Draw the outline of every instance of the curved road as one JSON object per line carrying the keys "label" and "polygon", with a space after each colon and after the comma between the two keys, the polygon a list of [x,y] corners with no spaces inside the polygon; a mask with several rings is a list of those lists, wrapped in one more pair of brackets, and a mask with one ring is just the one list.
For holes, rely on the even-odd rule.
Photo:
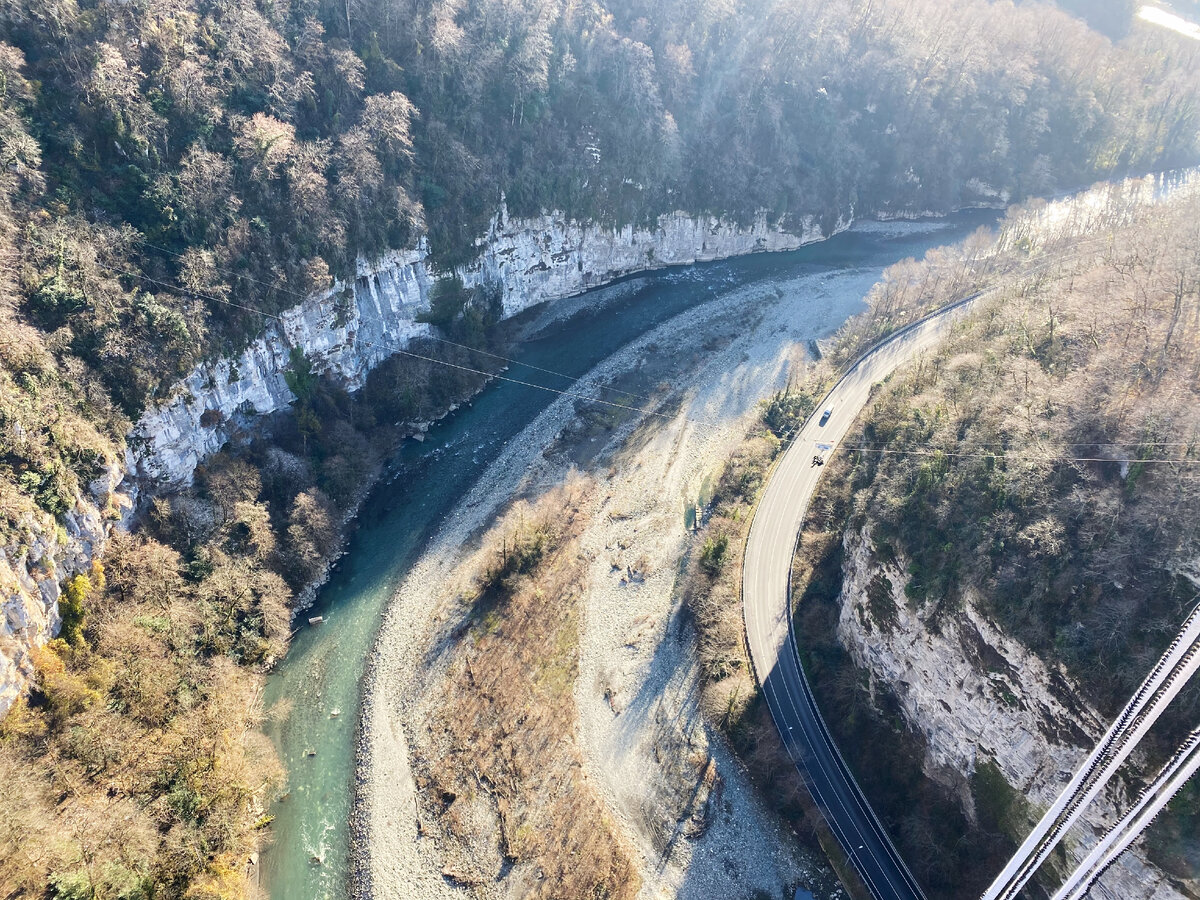
{"label": "curved road", "polygon": [[[746,549],[743,577],[743,610],[750,655],[766,699],[785,746],[837,840],[876,900],[922,900],[924,895],[855,782],[825,726],[800,664],[789,613],[789,571],[803,519],[823,469],[810,464],[818,442],[837,446],[869,398],[872,385],[934,345],[949,332],[951,324],[980,294],[964,299],[901,330],[865,353],[838,382],[801,430],[771,476],[752,521]],[[834,411],[823,426],[818,418],[827,407]]]}

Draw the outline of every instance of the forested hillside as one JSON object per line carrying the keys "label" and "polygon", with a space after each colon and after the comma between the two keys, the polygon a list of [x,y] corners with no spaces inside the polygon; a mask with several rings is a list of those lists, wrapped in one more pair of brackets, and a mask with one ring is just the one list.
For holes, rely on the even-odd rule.
{"label": "forested hillside", "polygon": [[[981,245],[894,268],[870,296],[871,309],[842,339],[859,345],[911,318],[1001,260],[1011,274],[989,276],[1000,288],[941,348],[883,384],[830,467],[801,542],[797,565],[797,630],[823,701],[844,711],[829,720],[867,789],[936,893],[950,897],[986,881],[1032,824],[1018,785],[1008,786],[1000,771],[1013,764],[993,734],[976,733],[958,697],[945,697],[946,722],[913,721],[905,700],[925,687],[893,684],[897,673],[857,667],[864,654],[847,640],[846,603],[872,642],[886,642],[901,629],[929,647],[923,635],[976,634],[956,651],[987,679],[1005,670],[1004,656],[963,623],[976,613],[1070,679],[995,681],[1007,704],[1036,710],[1075,695],[1110,719],[1136,689],[1200,597],[1200,272],[1196,198],[1140,209],[1113,202],[1009,216],[996,249],[980,254]],[[1197,797],[1191,787],[1150,833],[1151,858],[1178,879],[1196,878]],[[1196,722],[1200,684],[1188,687],[1143,743],[1146,756],[1128,767],[1134,786],[1175,749]],[[937,772],[930,735],[956,732],[972,747],[973,773]],[[1084,745],[1080,714],[1045,722],[1050,744]],[[878,752],[888,747],[888,776],[881,778]]]}
{"label": "forested hillside", "polygon": [[27,318],[96,368],[121,409],[130,416],[207,350],[240,343],[262,325],[257,315],[218,301],[276,310],[349,270],[356,256],[410,244],[426,229],[441,260],[462,259],[504,196],[515,215],[550,209],[606,221],[638,220],[677,208],[748,217],[761,207],[783,216],[931,210],[1078,185],[1118,170],[1166,167],[1195,159],[1195,46],[1143,25],[1118,45],[1050,6],[936,0],[712,3],[615,1],[605,5],[497,0],[434,2],[96,2],[8,2],[0,13],[10,227],[18,228],[19,283],[9,290]]}
{"label": "forested hillside", "polygon": [[[120,443],[128,422],[203,356],[242,345],[263,326],[258,310],[276,311],[351,269],[355,257],[413,243],[424,232],[441,261],[462,260],[503,196],[515,214],[551,209],[604,221],[642,219],[676,208],[747,218],[762,207],[785,218],[814,213],[828,223],[852,211],[913,212],[1052,191],[1126,169],[1164,167],[1196,159],[1196,43],[1136,25],[1118,45],[1052,6],[934,0],[640,4],[632,0],[585,6],[505,1],[420,3],[356,2],[10,2],[0,8],[3,173],[4,311],[6,379],[36,379],[43,388],[13,395],[25,439],[4,441],[9,468],[46,510],[94,475],[102,444]],[[52,407],[63,424],[50,449],[38,424]]]}
{"label": "forested hillside", "polygon": [[[644,221],[675,208],[745,220],[764,208],[786,225],[813,214],[828,226],[849,214],[908,214],[1052,191],[1120,172],[1196,161],[1198,45],[1127,21],[1100,33],[1054,6],[971,0],[782,0],[576,3],[514,0],[0,0],[0,544],[17,560],[35,533],[66,541],[62,515],[120,452],[129,424],[199,360],[246,345],[270,314],[352,272],[355,260],[427,239],[442,268],[471,257],[475,238],[503,201],[518,216],[548,210],[607,223]],[[315,377],[300,353],[289,375],[296,406],[256,441],[208,461],[188,493],[147,500],[139,531],[117,538],[104,564],[63,584],[63,634],[39,655],[37,681],[0,728],[0,895],[18,897],[237,897],[251,890],[248,866],[277,769],[257,730],[259,676],[286,647],[288,607],[319,570],[390,432],[378,424],[427,415],[480,383],[477,376],[406,363],[379,373],[357,402]],[[456,341],[488,341],[491,321],[480,315],[447,324]]]}

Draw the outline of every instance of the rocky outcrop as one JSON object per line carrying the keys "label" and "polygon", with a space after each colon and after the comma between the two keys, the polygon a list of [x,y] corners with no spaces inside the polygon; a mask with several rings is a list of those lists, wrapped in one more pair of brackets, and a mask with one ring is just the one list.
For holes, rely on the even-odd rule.
{"label": "rocky outcrop", "polygon": [[62,584],[75,575],[89,572],[101,552],[111,527],[129,506],[129,499],[117,490],[125,472],[117,462],[106,465],[101,476],[76,498],[73,508],[55,522],[54,517],[41,511],[24,516],[17,529],[22,536],[0,550],[0,719],[7,712],[33,675],[32,649],[43,645],[56,634],[60,625],[58,602]]}
{"label": "rocky outcrop", "polygon": [[[339,283],[285,311],[240,355],[199,365],[173,389],[169,400],[146,412],[128,436],[124,461],[110,463],[102,477],[76,498],[73,509],[56,523],[50,515],[32,515],[21,526],[22,537],[0,551],[0,718],[33,676],[31,651],[55,636],[60,625],[58,603],[61,587],[72,575],[89,572],[114,524],[128,517],[140,490],[169,490],[187,485],[197,464],[257,416],[284,408],[295,399],[285,377],[294,347],[302,350],[315,369],[352,391],[362,386],[371,370],[430,328],[415,319],[427,306],[436,275],[423,240],[415,249],[390,252],[372,262],[360,261],[354,284]],[[677,213],[661,217],[654,227],[617,229],[566,220],[558,214],[513,221],[503,209],[478,241],[478,257],[457,272],[467,287],[489,284],[499,288],[506,317],[539,303],[576,294],[634,272],[754,252],[792,249],[825,236],[811,220],[792,233],[762,217],[745,227],[719,218]]]}
{"label": "rocky outcrop", "polygon": [[[926,737],[926,770],[935,778],[946,772],[961,784],[960,776],[970,776],[985,758],[994,761],[1008,783],[1039,809],[1047,808],[1108,725],[1082,698],[1081,693],[1064,672],[1049,666],[1017,642],[1008,638],[967,600],[957,617],[942,616],[936,631],[928,626],[928,609],[910,609],[904,591],[908,578],[904,561],[883,566],[872,553],[867,532],[846,533],[843,589],[838,636],[858,665],[869,673],[873,689],[885,689],[896,697],[910,726]],[[1183,900],[1181,896],[1135,845],[1105,874],[1089,895],[1098,900]],[[1067,839],[1068,852],[1075,861],[1081,860],[1129,802],[1129,786],[1112,783],[1090,807]],[[880,574],[890,581],[896,619],[879,624],[872,618],[867,586]]]}
{"label": "rocky outcrop", "polygon": [[[505,314],[512,315],[536,304],[577,294],[631,273],[656,268],[731,257],[752,252],[788,250],[826,237],[810,218],[795,234],[767,221],[764,213],[752,225],[744,226],[713,217],[699,217],[680,212],[660,217],[655,228],[636,228],[630,224],[617,229],[565,220],[554,214],[526,220],[509,220],[504,210],[493,221],[487,234],[478,242],[481,250],[476,261],[460,273],[467,285],[490,283],[502,285]],[[838,224],[838,229],[848,227],[848,222]]]}
{"label": "rocky outcrop", "polygon": [[[256,416],[286,407],[294,398],[284,379],[293,347],[302,349],[317,372],[335,379],[350,391],[361,387],[372,368],[430,329],[415,319],[426,308],[436,276],[423,243],[414,250],[392,252],[371,263],[360,261],[354,284],[340,283],[284,312],[236,359],[227,358],[197,366],[164,404],[145,412],[128,438],[127,466],[135,481],[169,488],[187,485],[199,460],[220,448],[237,429]],[[507,317],[539,303],[573,295],[633,272],[754,252],[792,249],[825,236],[810,219],[794,234],[762,217],[746,226],[715,218],[676,213],[661,217],[653,228],[612,228],[566,220],[555,215],[513,221],[502,210],[478,242],[479,256],[457,272],[467,286],[496,285]]]}
{"label": "rocky outcrop", "polygon": [[170,489],[187,485],[198,462],[220,448],[235,430],[260,415],[284,408],[295,399],[286,380],[293,347],[302,350],[318,372],[340,381],[350,391],[362,386],[369,371],[416,336],[428,333],[429,326],[414,321],[417,313],[426,308],[433,279],[425,264],[424,246],[416,250],[390,252],[374,263],[360,262],[354,285],[335,284],[333,288],[284,311],[238,356],[199,365],[175,387],[168,402],[146,411],[127,438],[126,465],[135,483]]}

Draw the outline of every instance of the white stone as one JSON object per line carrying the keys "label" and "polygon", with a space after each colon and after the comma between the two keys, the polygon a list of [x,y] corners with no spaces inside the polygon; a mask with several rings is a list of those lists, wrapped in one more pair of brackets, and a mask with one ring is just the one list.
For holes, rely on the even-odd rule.
{"label": "white stone", "polygon": [[[943,616],[936,632],[907,604],[904,588],[908,580],[903,564],[882,566],[872,556],[867,532],[847,532],[838,635],[857,665],[868,671],[873,683],[885,686],[897,699],[910,726],[921,732],[927,740],[926,771],[937,777],[939,769],[970,777],[981,757],[993,760],[1008,783],[1040,810],[1048,807],[1109,724],[1082,699],[1082,692],[1061,669],[1053,669],[1018,642],[1006,636],[966,598],[959,616]],[[1091,897],[1114,900],[1184,900],[1160,870],[1148,863],[1139,843],[1116,862],[1092,890]],[[1069,856],[1079,863],[1129,803],[1127,786],[1113,782],[1087,809],[1066,840]],[[889,631],[872,622],[867,601],[867,586],[878,572],[890,579],[898,617]],[[969,647],[988,647],[989,663],[982,664]]]}
{"label": "white stone", "polygon": [[[416,314],[428,308],[430,291],[436,279],[423,240],[415,250],[389,252],[372,264],[360,261],[354,285],[339,284],[287,310],[237,358],[201,364],[178,385],[166,402],[144,413],[129,437],[126,464],[137,481],[174,489],[189,484],[195,466],[253,417],[286,407],[294,398],[285,381],[292,346],[302,348],[318,373],[337,379],[350,392],[362,386],[371,370],[419,336],[430,334],[430,326],[415,321]],[[509,317],[539,303],[577,294],[634,272],[755,252],[793,249],[824,236],[810,219],[794,234],[761,216],[749,226],[678,212],[660,217],[655,228],[613,228],[570,221],[555,213],[528,220],[510,220],[503,209],[478,241],[479,254],[473,262],[457,271],[467,288],[488,284],[500,286],[504,315]],[[351,292],[339,324],[337,299]],[[204,427],[200,421],[207,411],[216,422]]]}

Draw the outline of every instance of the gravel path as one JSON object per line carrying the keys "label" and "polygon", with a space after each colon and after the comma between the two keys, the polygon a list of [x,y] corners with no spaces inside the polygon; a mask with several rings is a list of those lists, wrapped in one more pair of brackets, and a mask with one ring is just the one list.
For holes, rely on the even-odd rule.
{"label": "gravel path", "polygon": [[[674,581],[690,541],[684,526],[684,504],[695,502],[703,480],[716,474],[751,422],[760,399],[781,387],[803,359],[804,342],[828,333],[857,310],[878,269],[807,276],[741,287],[676,317],[629,345],[589,373],[578,389],[637,371],[649,387],[668,381],[674,402],[671,413],[623,426],[594,465],[605,486],[583,543],[593,567],[585,603],[576,694],[588,774],[638,852],[645,898],[747,896],[757,889],[778,898],[798,884],[813,885],[818,896],[830,896],[828,866],[803,854],[788,833],[758,801],[737,762],[701,722],[691,633],[680,623]],[[356,897],[432,900],[469,893],[444,879],[436,837],[419,833],[417,797],[409,764],[409,739],[423,724],[412,690],[442,603],[460,581],[464,552],[509,498],[559,482],[570,463],[559,437],[575,418],[574,398],[560,397],[511,442],[439,530],[392,600],[381,628],[365,682],[353,837]],[[705,828],[684,832],[673,818],[694,799],[695,777],[711,760],[716,774],[706,795]],[[503,896],[500,891],[479,890],[479,896]]]}

